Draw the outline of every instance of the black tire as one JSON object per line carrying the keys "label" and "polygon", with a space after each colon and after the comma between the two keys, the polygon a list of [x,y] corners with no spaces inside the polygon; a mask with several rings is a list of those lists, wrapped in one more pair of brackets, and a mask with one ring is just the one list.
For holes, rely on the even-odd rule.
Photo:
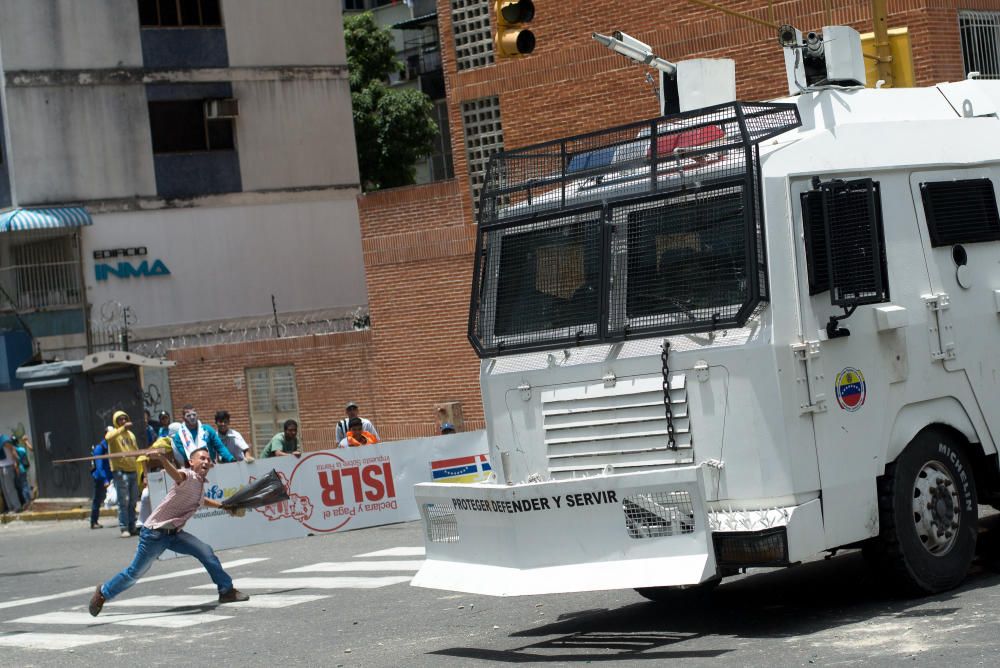
{"label": "black tire", "polygon": [[880,534],[866,543],[864,549],[865,558],[876,567],[896,590],[905,595],[923,595],[941,592],[958,586],[965,578],[975,554],[978,529],[978,512],[975,482],[968,460],[955,438],[943,431],[928,429],[918,434],[877,481],[880,529]]}
{"label": "black tire", "polygon": [[721,582],[721,577],[695,585],[685,586],[636,588],[635,591],[643,597],[655,603],[661,603],[676,604],[681,603],[690,605],[707,602],[710,598],[712,593]]}

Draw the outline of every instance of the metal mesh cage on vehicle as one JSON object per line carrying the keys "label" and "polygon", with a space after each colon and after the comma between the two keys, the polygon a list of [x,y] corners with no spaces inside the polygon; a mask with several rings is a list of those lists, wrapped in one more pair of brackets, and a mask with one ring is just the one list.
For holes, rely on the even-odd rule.
{"label": "metal mesh cage on vehicle", "polygon": [[631,336],[705,331],[741,325],[767,296],[757,144],[801,125],[795,104],[734,102],[496,154],[490,159],[480,200],[478,236],[469,331],[470,340],[481,357],[592,342],[622,340]]}

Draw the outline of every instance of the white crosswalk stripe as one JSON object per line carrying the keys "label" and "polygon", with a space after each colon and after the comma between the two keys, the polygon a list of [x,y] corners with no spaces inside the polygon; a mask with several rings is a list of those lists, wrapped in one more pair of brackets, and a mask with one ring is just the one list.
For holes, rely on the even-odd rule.
{"label": "white crosswalk stripe", "polygon": [[356,555],[354,556],[357,558],[390,557],[425,556],[425,547],[400,547],[392,548]]}
{"label": "white crosswalk stripe", "polygon": [[374,571],[378,572],[393,571],[418,571],[422,562],[418,561],[352,561],[350,562],[324,562],[291,569],[283,570],[282,573],[331,572],[359,572]]}
{"label": "white crosswalk stripe", "polygon": [[[107,603],[104,609],[123,607],[144,607],[164,609],[188,607],[206,607],[219,605],[217,596],[193,594],[191,595],[169,595],[159,596],[153,595],[134,598],[126,598]],[[278,609],[323,599],[330,597],[326,595],[313,595],[255,594],[249,601],[225,604],[226,608]]]}
{"label": "white crosswalk stripe", "polygon": [[65,650],[87,645],[117,640],[121,636],[96,634],[79,635],[50,633],[27,632],[21,633],[0,634],[0,647],[5,647],[26,649],[55,650]]}
{"label": "white crosswalk stripe", "polygon": [[206,613],[176,612],[153,612],[133,614],[109,612],[94,618],[87,612],[57,611],[11,620],[6,623],[91,626],[106,625],[144,626],[158,628],[183,628],[200,624],[225,620],[231,617]]}
{"label": "white crosswalk stripe", "polygon": [[[233,585],[239,590],[252,590],[267,589],[272,590],[305,589],[372,589],[407,582],[413,578],[408,576],[361,577],[341,576],[340,577],[288,578],[246,578],[235,580]],[[215,588],[214,584],[191,587],[195,589],[202,589]]]}

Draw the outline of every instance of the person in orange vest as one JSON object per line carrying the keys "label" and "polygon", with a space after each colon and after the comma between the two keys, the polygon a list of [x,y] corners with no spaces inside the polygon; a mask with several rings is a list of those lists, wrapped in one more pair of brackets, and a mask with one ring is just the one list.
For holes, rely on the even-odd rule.
{"label": "person in orange vest", "polygon": [[373,444],[378,442],[378,438],[370,432],[364,430],[361,417],[351,417],[348,423],[348,433],[339,443],[339,447],[356,447]]}

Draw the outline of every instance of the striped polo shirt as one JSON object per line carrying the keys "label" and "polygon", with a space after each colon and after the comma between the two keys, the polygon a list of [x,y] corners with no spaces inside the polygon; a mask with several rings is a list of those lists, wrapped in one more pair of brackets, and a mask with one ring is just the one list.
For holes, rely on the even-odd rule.
{"label": "striped polo shirt", "polygon": [[185,468],[178,471],[186,478],[171,488],[163,500],[153,511],[143,525],[149,529],[180,529],[196,512],[204,501],[203,490],[207,479],[198,477],[192,469]]}

